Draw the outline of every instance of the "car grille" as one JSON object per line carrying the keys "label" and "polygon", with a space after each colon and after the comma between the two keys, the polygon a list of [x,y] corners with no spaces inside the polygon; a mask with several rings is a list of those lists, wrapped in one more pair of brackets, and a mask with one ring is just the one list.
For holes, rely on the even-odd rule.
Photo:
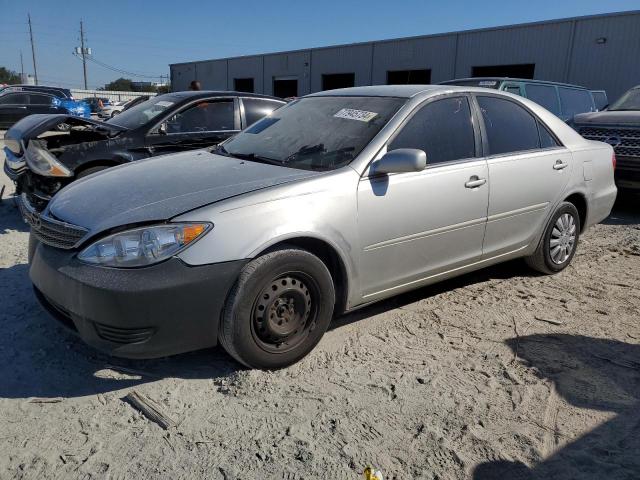
{"label": "car grille", "polygon": [[616,156],[629,157],[640,159],[640,129],[596,127],[581,127],[578,132],[585,138],[591,140],[615,142],[619,141],[620,143],[614,147]]}
{"label": "car grille", "polygon": [[24,193],[18,199],[19,209],[24,219],[30,226],[32,232],[39,241],[53,247],[63,249],[71,249],[77,246],[80,242],[87,234],[88,230],[84,228],[54,219],[37,211],[30,203]]}
{"label": "car grille", "polygon": [[124,344],[139,343],[146,341],[152,336],[155,331],[152,327],[142,328],[124,328],[111,326],[95,322],[95,325],[98,335],[103,339],[111,342]]}

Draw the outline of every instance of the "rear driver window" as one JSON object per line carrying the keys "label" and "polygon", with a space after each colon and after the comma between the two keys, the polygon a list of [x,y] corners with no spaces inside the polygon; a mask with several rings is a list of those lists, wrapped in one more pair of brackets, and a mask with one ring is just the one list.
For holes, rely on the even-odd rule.
{"label": "rear driver window", "polygon": [[522,107],[512,101],[499,98],[478,96],[477,99],[483,116],[489,147],[489,155],[497,155],[530,150],[539,149],[539,137],[536,119]]}
{"label": "rear driver window", "polygon": [[435,101],[425,106],[412,117],[402,129],[389,146],[389,150],[404,148],[420,149],[426,152],[428,165],[475,157],[475,145],[474,132],[469,103],[467,97],[456,97]]}

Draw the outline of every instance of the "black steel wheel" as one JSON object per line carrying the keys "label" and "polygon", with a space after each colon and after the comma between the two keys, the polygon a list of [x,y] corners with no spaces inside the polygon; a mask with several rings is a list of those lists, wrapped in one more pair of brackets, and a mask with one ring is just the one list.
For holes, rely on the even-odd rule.
{"label": "black steel wheel", "polygon": [[325,264],[316,256],[306,251],[294,248],[287,248],[270,252],[249,262],[241,273],[227,300],[219,331],[220,342],[229,354],[245,365],[254,368],[273,369],[285,367],[299,360],[309,353],[318,342],[326,330],[332,318],[335,299],[333,280]]}

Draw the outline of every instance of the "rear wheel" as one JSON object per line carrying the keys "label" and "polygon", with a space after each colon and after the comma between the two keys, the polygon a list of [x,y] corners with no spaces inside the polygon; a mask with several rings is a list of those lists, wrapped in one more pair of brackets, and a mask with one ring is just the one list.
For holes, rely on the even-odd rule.
{"label": "rear wheel", "polygon": [[227,300],[219,332],[220,342],[227,352],[241,363],[251,368],[276,369],[293,364],[308,354],[320,340],[331,321],[335,300],[334,285],[328,269],[321,260],[309,252],[294,248],[287,248],[268,253],[255,259],[245,266]]}
{"label": "rear wheel", "polygon": [[568,266],[574,255],[578,244],[580,228],[580,217],[576,208],[571,202],[562,202],[551,217],[536,251],[531,256],[526,258],[527,264],[534,269],[545,274],[551,274],[559,272]]}

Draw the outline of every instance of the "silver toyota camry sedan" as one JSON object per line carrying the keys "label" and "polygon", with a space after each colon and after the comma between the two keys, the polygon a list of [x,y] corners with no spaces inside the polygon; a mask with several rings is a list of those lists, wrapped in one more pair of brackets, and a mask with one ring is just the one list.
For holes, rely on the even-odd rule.
{"label": "silver toyota camry sedan", "polygon": [[32,228],[30,276],[41,304],[88,343],[114,355],[137,358],[162,356],[221,344],[237,360],[248,367],[274,369],[295,363],[311,351],[336,315],[394,295],[496,263],[522,256],[532,268],[549,275],[563,270],[571,261],[583,230],[607,217],[617,196],[613,178],[615,159],[611,145],[583,139],[561,120],[531,101],[504,92],[468,87],[434,86],[378,86],[326,91],[295,100],[213,150],[193,151],[136,162],[77,180],[59,192],[41,213],[23,199],[21,207]]}

